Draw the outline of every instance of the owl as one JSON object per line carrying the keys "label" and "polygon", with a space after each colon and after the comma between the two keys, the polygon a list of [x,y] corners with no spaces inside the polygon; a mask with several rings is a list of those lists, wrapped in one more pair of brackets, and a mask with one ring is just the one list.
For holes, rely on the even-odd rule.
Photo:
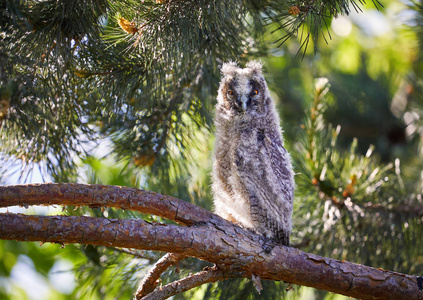
{"label": "owl", "polygon": [[235,63],[227,63],[222,66],[222,78],[218,92],[215,117],[216,137],[213,164],[213,181],[212,186],[215,212],[222,217],[265,236],[280,244],[289,245],[289,237],[291,232],[294,188],[294,175],[289,154],[283,146],[283,138],[279,118],[265,80],[262,74],[262,64],[253,60],[247,64],[246,68],[241,68]]}

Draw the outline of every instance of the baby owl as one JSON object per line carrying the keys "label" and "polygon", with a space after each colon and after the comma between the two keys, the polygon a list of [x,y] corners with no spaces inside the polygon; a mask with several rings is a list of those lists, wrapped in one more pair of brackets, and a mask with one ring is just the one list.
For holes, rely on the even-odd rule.
{"label": "baby owl", "polygon": [[215,212],[222,217],[245,227],[253,229],[278,243],[289,245],[294,188],[294,175],[289,154],[284,147],[279,118],[261,71],[262,65],[258,62],[253,61],[248,63],[246,69],[239,68],[236,63],[225,63],[221,69],[222,77],[218,93],[215,118],[216,136],[213,170],[213,188]]}

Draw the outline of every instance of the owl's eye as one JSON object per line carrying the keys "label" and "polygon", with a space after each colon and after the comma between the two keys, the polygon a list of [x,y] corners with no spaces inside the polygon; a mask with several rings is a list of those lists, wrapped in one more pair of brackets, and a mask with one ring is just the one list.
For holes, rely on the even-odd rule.
{"label": "owl's eye", "polygon": [[259,93],[257,89],[253,90],[251,94],[254,95],[258,95],[258,93]]}
{"label": "owl's eye", "polygon": [[231,90],[229,90],[227,94],[229,95],[233,95],[235,93]]}

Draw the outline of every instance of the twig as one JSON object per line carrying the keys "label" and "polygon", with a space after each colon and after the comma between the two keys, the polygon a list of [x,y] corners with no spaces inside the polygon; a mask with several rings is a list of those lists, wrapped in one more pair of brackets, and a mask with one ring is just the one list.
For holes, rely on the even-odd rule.
{"label": "twig", "polygon": [[208,270],[205,270],[189,276],[177,281],[170,283],[165,286],[160,288],[144,297],[138,299],[147,300],[159,300],[166,299],[170,297],[179,293],[184,292],[203,284],[228,279],[229,277],[225,276],[225,272],[214,267]]}
{"label": "twig", "polygon": [[162,273],[168,269],[171,266],[177,263],[186,257],[185,255],[173,253],[168,253],[159,260],[155,264],[144,278],[140,284],[138,289],[135,295],[135,299],[140,300],[145,296],[153,292],[159,282],[159,279]]}

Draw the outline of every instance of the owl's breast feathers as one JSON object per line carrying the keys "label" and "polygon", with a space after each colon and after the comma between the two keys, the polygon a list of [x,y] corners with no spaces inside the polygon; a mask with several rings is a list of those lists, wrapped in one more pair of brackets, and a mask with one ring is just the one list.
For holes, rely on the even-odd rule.
{"label": "owl's breast feathers", "polygon": [[291,227],[291,218],[293,202],[294,185],[293,174],[289,155],[283,146],[280,133],[271,126],[269,128],[251,127],[253,128],[243,130],[234,153],[233,167],[238,175],[242,185],[249,197],[251,209],[251,214],[254,226],[258,231],[284,244],[288,244]]}

